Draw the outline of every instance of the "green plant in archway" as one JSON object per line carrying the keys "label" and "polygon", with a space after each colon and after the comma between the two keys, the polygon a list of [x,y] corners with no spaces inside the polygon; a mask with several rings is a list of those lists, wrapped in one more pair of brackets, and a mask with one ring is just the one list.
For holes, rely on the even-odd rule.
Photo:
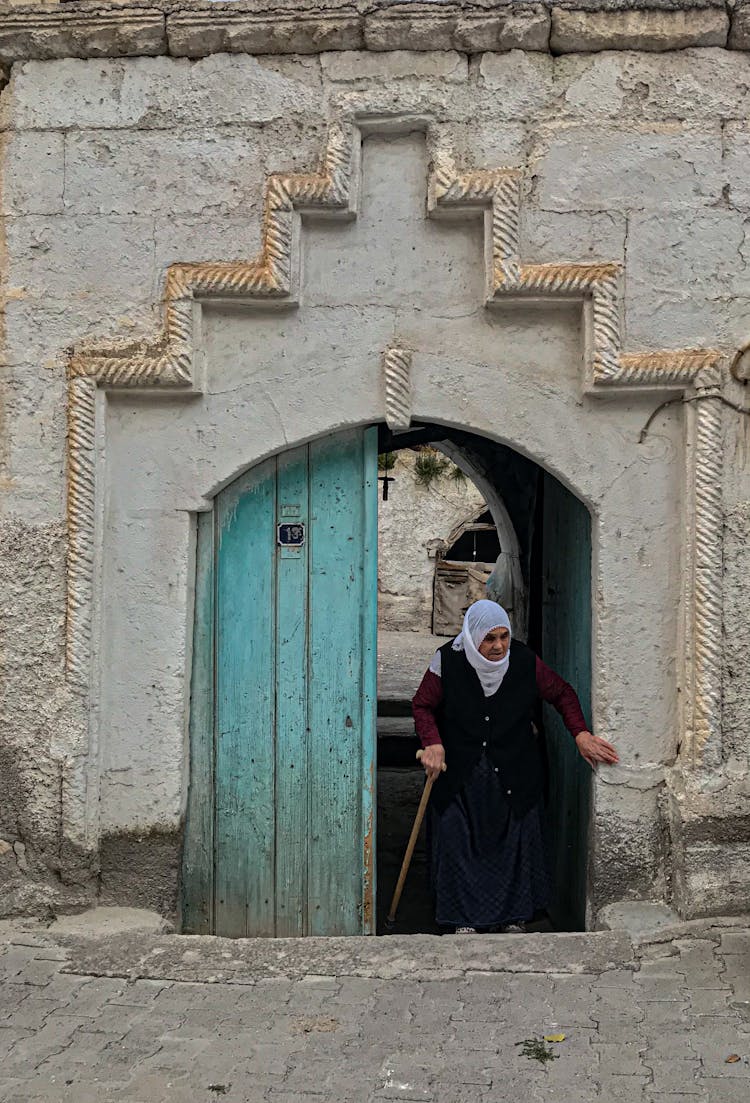
{"label": "green plant in archway", "polygon": [[415,477],[418,484],[427,487],[437,480],[446,475],[451,464],[449,460],[433,451],[421,451],[416,457],[414,469]]}

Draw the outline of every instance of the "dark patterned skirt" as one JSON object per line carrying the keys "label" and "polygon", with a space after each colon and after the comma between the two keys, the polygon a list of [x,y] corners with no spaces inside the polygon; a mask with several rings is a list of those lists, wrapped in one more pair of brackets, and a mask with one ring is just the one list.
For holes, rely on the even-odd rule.
{"label": "dark patterned skirt", "polygon": [[550,878],[543,807],[540,803],[518,819],[513,813],[487,755],[483,754],[460,791],[442,813],[431,807],[428,828],[431,886],[435,900],[436,922],[442,926],[487,928],[531,919],[536,912],[547,907],[550,895]]}

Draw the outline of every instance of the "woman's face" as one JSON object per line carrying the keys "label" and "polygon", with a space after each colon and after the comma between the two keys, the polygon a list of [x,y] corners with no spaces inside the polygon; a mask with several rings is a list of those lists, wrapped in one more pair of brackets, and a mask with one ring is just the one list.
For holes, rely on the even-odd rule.
{"label": "woman's face", "polygon": [[484,638],[478,649],[480,654],[487,659],[491,661],[499,661],[505,658],[510,644],[510,633],[508,629],[504,627],[497,627],[490,631]]}

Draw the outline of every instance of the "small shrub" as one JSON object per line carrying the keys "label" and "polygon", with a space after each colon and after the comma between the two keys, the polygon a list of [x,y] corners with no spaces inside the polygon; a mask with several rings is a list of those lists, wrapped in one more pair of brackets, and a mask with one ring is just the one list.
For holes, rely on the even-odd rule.
{"label": "small shrub", "polygon": [[428,488],[433,482],[445,476],[451,464],[448,459],[432,451],[424,451],[417,454],[414,470],[417,483]]}

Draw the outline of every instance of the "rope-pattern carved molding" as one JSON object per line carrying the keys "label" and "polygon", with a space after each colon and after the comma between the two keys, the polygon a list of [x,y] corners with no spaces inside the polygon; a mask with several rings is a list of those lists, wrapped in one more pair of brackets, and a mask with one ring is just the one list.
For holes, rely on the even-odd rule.
{"label": "rope-pattern carved molding", "polygon": [[336,125],[331,129],[319,172],[271,175],[267,178],[261,248],[258,258],[249,262],[174,264],[168,270],[164,295],[165,307],[163,331],[156,338],[139,342],[123,340],[79,346],[72,355],[69,366],[68,423],[68,549],[66,631],[66,670],[71,685],[84,692],[88,685],[91,642],[91,618],[95,528],[95,444],[96,388],[191,387],[193,380],[193,303],[196,298],[245,298],[293,302],[297,287],[296,213],[305,209],[347,214],[355,209],[359,140],[352,141],[351,129]]}
{"label": "rope-pattern carved molding", "polygon": [[588,383],[594,387],[606,385],[665,387],[681,388],[693,384],[700,373],[716,368],[720,360],[719,351],[692,349],[624,354],[622,348],[621,319],[621,267],[618,263],[564,264],[526,264],[521,261],[520,250],[521,171],[514,169],[459,172],[450,154],[443,150],[434,153],[428,200],[431,213],[479,206],[486,208],[488,220],[486,239],[486,293],[488,305],[521,297],[582,299],[587,305],[586,375]]}
{"label": "rope-pattern carved molding", "polygon": [[411,372],[412,354],[410,350],[391,346],[382,355],[383,370],[385,385],[385,418],[389,429],[393,432],[408,431],[411,423],[412,397],[411,390]]}
{"label": "rope-pattern carved molding", "polygon": [[[293,303],[297,294],[297,211],[316,210],[345,215],[355,213],[359,170],[360,132],[354,124],[332,126],[319,172],[271,175],[267,179],[260,255],[250,262],[182,263],[171,266],[166,278],[164,326],[157,338],[141,342],[118,341],[78,348],[71,359],[69,374],[69,423],[67,667],[70,682],[83,691],[88,686],[94,551],[96,387],[180,387],[189,390],[193,385],[193,301],[198,298],[240,298]],[[434,149],[427,207],[433,215],[475,207],[485,210],[486,300],[489,306],[518,298],[580,300],[584,306],[586,383],[596,391],[614,387],[681,389],[717,385],[720,381],[720,354],[713,350],[692,349],[623,353],[621,311],[622,268],[616,263],[524,264],[520,254],[521,172],[515,168],[458,172],[450,150]],[[692,754],[696,762],[705,748],[715,745],[720,729],[721,580],[720,417],[717,403],[702,403],[695,417],[695,459],[691,487],[694,510],[692,589],[692,650],[687,663],[692,678]],[[410,353],[393,347],[383,354],[387,421],[391,428],[408,428],[411,412]]]}
{"label": "rope-pattern carved molding", "polygon": [[[521,173],[515,169],[458,172],[449,153],[435,154],[428,204],[433,212],[480,205],[486,208],[486,293],[488,305],[522,297],[577,297],[585,302],[586,341],[585,345],[586,383],[596,391],[608,387],[676,389],[715,387],[721,382],[721,353],[710,349],[686,349],[624,354],[622,347],[621,314],[621,267],[616,264],[524,264],[520,255],[520,219]],[[690,612],[686,668],[691,682],[691,702],[687,710],[686,757],[695,766],[721,755],[722,534],[721,469],[721,413],[718,403],[701,402],[695,415],[693,468],[689,477],[693,503],[693,529],[687,550],[692,563],[688,602]]]}
{"label": "rope-pattern carved molding", "polygon": [[721,759],[721,717],[722,697],[723,551],[722,536],[724,521],[722,494],[723,455],[721,403],[706,397],[695,403],[693,432],[694,448],[692,479],[693,532],[689,548],[692,592],[690,633],[691,637],[692,710],[691,737],[688,752],[694,765],[717,766]]}

